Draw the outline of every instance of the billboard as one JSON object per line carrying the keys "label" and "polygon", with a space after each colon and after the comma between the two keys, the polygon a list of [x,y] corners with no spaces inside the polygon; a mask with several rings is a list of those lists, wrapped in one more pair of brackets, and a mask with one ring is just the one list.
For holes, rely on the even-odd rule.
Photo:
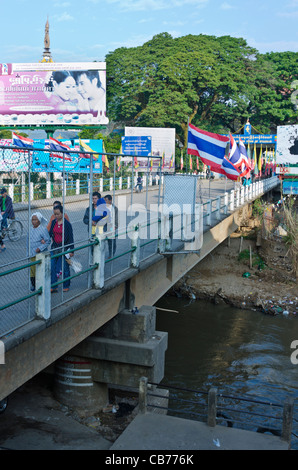
{"label": "billboard", "polygon": [[285,126],[277,126],[277,136],[276,159],[276,163],[281,164],[298,165],[298,125],[287,125]]}
{"label": "billboard", "polygon": [[93,62],[91,63],[32,63],[24,64],[20,63],[6,64],[0,64],[0,125],[14,126],[29,125],[43,126],[49,124],[70,126],[107,124],[108,120],[106,116],[106,64],[102,62]]}
{"label": "billboard", "polygon": [[150,156],[152,151],[152,141],[151,137],[141,136],[126,136],[128,137],[123,137],[121,138],[122,148],[122,153],[124,154],[131,155]]}
{"label": "billboard", "polygon": [[298,180],[285,180],[282,182],[283,194],[297,195],[298,193]]}
{"label": "billboard", "polygon": [[[125,127],[125,136],[144,136],[151,137],[152,141],[152,151],[153,169],[157,169],[161,160],[159,159],[154,160],[154,156],[164,157],[163,171],[170,172],[175,172],[175,165],[172,165],[172,162],[175,161],[175,128],[160,128],[138,127]],[[137,160],[140,168],[148,165],[147,159],[141,158]]]}
{"label": "billboard", "polygon": [[[70,147],[70,152],[56,156],[57,152],[50,151],[46,151],[49,147],[49,143],[47,139],[35,139],[33,143],[34,150],[30,153],[30,166],[32,172],[60,172],[64,171],[70,173],[90,173],[90,155],[80,152],[81,149],[78,138],[73,141],[65,140],[60,140]],[[28,151],[13,149],[6,149],[3,147],[0,150],[0,171],[7,172],[13,171],[16,172],[28,171]],[[83,140],[90,148],[94,152],[103,152],[102,140]],[[93,173],[102,173],[102,156],[99,154],[92,154],[93,158]],[[0,146],[11,146],[13,141],[7,139],[0,139]],[[62,156],[65,155],[64,163]]]}

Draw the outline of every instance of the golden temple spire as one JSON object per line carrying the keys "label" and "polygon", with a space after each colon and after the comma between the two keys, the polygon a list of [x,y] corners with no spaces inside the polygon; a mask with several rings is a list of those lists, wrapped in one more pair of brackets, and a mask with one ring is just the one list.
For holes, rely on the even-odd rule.
{"label": "golden temple spire", "polygon": [[43,58],[42,58],[41,62],[53,62],[51,55],[50,48],[49,26],[49,21],[47,16],[47,19],[45,27],[44,46]]}

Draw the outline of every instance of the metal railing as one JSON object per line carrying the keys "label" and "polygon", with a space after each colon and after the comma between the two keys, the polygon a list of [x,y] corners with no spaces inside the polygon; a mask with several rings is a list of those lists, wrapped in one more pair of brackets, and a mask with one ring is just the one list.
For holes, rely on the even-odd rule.
{"label": "metal railing", "polygon": [[[170,415],[203,422],[212,428],[217,425],[253,431],[260,433],[268,433],[279,437],[291,446],[298,447],[297,424],[298,420],[295,414],[295,400],[291,397],[287,397],[283,403],[273,402],[258,396],[234,396],[224,393],[220,393],[217,388],[211,388],[207,391],[202,391],[151,382],[145,377],[141,377],[139,384],[139,412],[143,414],[150,412],[153,408]],[[169,392],[167,396],[162,392],[163,388]]]}
{"label": "metal railing", "polygon": [[[17,298],[8,298],[16,294],[12,289],[2,289],[5,293],[2,298],[3,305],[0,305],[0,311],[8,313],[0,322],[0,337],[9,333],[25,323],[37,318],[50,319],[52,309],[91,289],[102,289],[107,280],[130,268],[139,269],[141,261],[155,254],[172,251],[183,243],[182,236],[177,236],[172,229],[168,233],[161,235],[165,224],[164,217],[159,214],[151,220],[147,218],[147,222],[143,224],[134,224],[127,227],[121,227],[116,231],[99,235],[94,239],[80,240],[76,242],[76,248],[69,250],[63,247],[60,254],[42,253],[36,255],[36,261],[32,262],[29,257],[14,261],[19,266],[0,272],[0,279],[3,279],[14,273],[27,270],[34,265],[36,269],[36,292],[24,293]],[[277,177],[274,177],[253,183],[250,187],[238,187],[203,203],[203,227],[205,231],[244,204],[260,196],[274,187],[279,183]],[[71,252],[76,252],[82,261],[83,266],[80,272],[61,279],[51,284],[50,274],[51,270],[50,266],[52,257],[62,257]],[[73,296],[65,295],[59,300],[51,295],[50,291],[67,281],[75,281],[80,278]],[[16,313],[14,306],[25,301],[29,303],[28,308],[31,312],[27,319],[13,320]],[[107,242],[117,240],[117,252],[107,259],[106,252]],[[19,276],[18,285],[28,286],[28,276]],[[153,225],[155,225],[154,238],[147,235]],[[181,218],[178,228],[181,232],[183,222]],[[4,268],[12,263],[0,266],[0,270]],[[125,240],[120,243],[118,242],[124,236]],[[35,296],[35,305],[31,302]],[[6,325],[5,318],[10,319]]]}

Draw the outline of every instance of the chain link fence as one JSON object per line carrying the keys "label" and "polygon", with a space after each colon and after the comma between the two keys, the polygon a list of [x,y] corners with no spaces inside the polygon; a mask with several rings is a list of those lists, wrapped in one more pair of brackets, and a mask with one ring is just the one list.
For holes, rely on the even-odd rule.
{"label": "chain link fence", "polygon": [[[53,173],[39,173],[38,179],[30,164],[33,151],[42,162],[49,150],[33,150],[22,150],[22,159],[24,164],[21,172],[0,173],[0,188],[6,190],[0,201],[6,205],[9,197],[14,211],[7,220],[1,221],[0,251],[0,338],[37,317],[48,318],[52,309],[95,287],[100,289],[107,280],[132,267],[139,267],[140,262],[159,252],[177,252],[186,240],[183,214],[180,210],[180,222],[178,228],[172,219],[169,230],[163,233],[163,221],[160,208],[162,204],[178,201],[180,206],[189,199],[193,208],[198,202],[201,207],[202,233],[245,202],[276,185],[276,181],[266,180],[266,188],[257,183],[245,194],[240,187],[226,192],[226,188],[214,189],[214,199],[202,199],[199,180],[195,177],[163,176],[161,172],[153,174],[142,166],[142,172],[133,166],[133,160],[119,169],[118,160],[119,155],[109,154],[110,170],[105,169],[103,174],[95,173],[93,164],[94,154],[77,151],[76,160],[83,159],[88,171],[82,174],[64,168],[67,152],[50,157],[63,162],[62,171]],[[109,215],[102,224],[98,219],[102,197],[107,197],[104,202]],[[0,147],[0,151],[11,152],[10,159],[13,160],[15,148]],[[190,233],[194,227],[194,220],[190,221]],[[45,231],[37,237],[41,225]],[[37,228],[33,223],[37,218],[40,223]],[[46,270],[51,273],[47,281]],[[186,188],[189,194],[185,197]]]}
{"label": "chain link fence", "polygon": [[[36,246],[45,253],[49,252],[51,256],[51,307],[54,308],[92,288],[93,280],[92,268],[93,264],[94,218],[98,200],[109,195],[109,200],[104,202],[113,215],[104,226],[105,240],[105,280],[130,267],[131,257],[129,251],[131,247],[131,240],[128,234],[130,223],[135,217],[134,205],[137,199],[145,209],[152,200],[159,202],[161,179],[161,173],[152,174],[149,170],[140,172],[133,165],[133,160],[120,167],[117,160],[119,155],[109,155],[109,169],[105,167],[102,174],[93,172],[95,154],[70,151],[78,161],[84,160],[85,173],[75,172],[79,164],[72,170],[66,168],[68,152],[51,153],[47,150],[21,151],[6,146],[0,148],[0,154],[5,151],[5,158],[12,163],[16,154],[19,164],[21,159],[23,164],[22,171],[0,172],[0,189],[5,188],[6,193],[0,195],[5,197],[5,205],[10,199],[13,209],[9,219],[1,221],[0,250],[0,286],[1,298],[0,307],[1,323],[0,334],[2,335],[32,320],[36,315],[36,292],[33,280],[35,276],[35,266],[29,265],[35,261]],[[41,172],[37,173],[32,170],[33,155],[36,161],[44,162],[49,157],[62,170],[53,173]],[[140,250],[140,258],[146,258],[156,250],[158,242],[147,244],[147,230],[142,232],[145,237]],[[32,224],[37,215],[42,218],[40,224],[50,235],[50,244],[42,234],[37,244],[36,235],[38,230]],[[136,193],[138,177],[142,179],[142,194]],[[66,219],[59,233],[57,219],[58,215],[62,221]],[[53,207],[61,206],[61,218],[58,211]],[[54,239],[58,240],[59,249],[55,248]],[[67,255],[58,255],[75,249]],[[14,229],[18,224],[18,232]],[[96,158],[103,158],[97,154]]]}

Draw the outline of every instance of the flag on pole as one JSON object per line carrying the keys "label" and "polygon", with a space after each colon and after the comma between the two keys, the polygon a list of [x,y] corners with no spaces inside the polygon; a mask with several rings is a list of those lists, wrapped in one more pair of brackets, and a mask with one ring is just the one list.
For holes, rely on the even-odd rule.
{"label": "flag on pole", "polygon": [[240,172],[232,162],[224,156],[222,161],[221,170],[223,171],[219,172],[223,174],[229,179],[236,181],[240,175]]}
{"label": "flag on pole", "polygon": [[201,129],[197,128],[191,124],[189,124],[188,129],[188,144],[187,153],[193,155],[200,157],[204,164],[210,167],[210,170],[215,172],[222,173],[222,162],[225,155],[225,151],[227,144],[229,141],[229,137],[217,134],[211,133]]}
{"label": "flag on pole", "polygon": [[263,161],[262,154],[262,143],[261,146],[259,155],[258,166],[259,173],[261,172],[262,168],[262,159]]}
{"label": "flag on pole", "polygon": [[248,142],[247,152],[247,156],[250,168],[252,170],[253,168],[251,156],[250,144]]}
{"label": "flag on pole", "polygon": [[162,168],[161,166],[162,170],[164,170],[165,162],[165,155],[163,151],[162,156]]}
{"label": "flag on pole", "polygon": [[241,170],[240,172],[240,176],[244,176],[250,172],[251,168],[251,167],[246,150],[245,146],[242,140],[239,137],[239,147],[241,158],[241,167],[240,169],[237,165],[237,168]]}
{"label": "flag on pole", "polygon": [[122,142],[121,144],[119,153],[121,154],[117,157],[116,163],[117,165],[117,171],[119,172],[121,169],[121,162],[122,146]]}
{"label": "flag on pole", "polygon": [[[79,140],[80,150],[83,151],[87,152],[91,152],[93,159],[98,159],[99,155],[94,153],[94,152],[91,147],[80,139]],[[90,154],[81,154],[80,156],[83,158],[90,158]]]}
{"label": "flag on pole", "polygon": [[116,162],[117,166],[117,171],[119,172],[121,169],[121,156],[119,155]]}
{"label": "flag on pole", "polygon": [[49,137],[49,142],[50,150],[52,150],[51,155],[53,157],[71,161],[70,155],[69,157],[65,155],[69,155],[68,151],[71,151],[70,147],[63,143],[51,137]]}
{"label": "flag on pole", "polygon": [[180,165],[180,169],[182,170],[184,165],[183,162],[183,153],[181,149]]}
{"label": "flag on pole", "polygon": [[238,165],[241,165],[241,154],[236,142],[231,133],[230,136],[230,143],[229,160],[232,164],[238,167]]}
{"label": "flag on pole", "polygon": [[192,158],[190,154],[189,156],[189,167],[191,171],[192,169]]}
{"label": "flag on pole", "polygon": [[13,140],[13,146],[19,147],[24,149],[28,149],[28,148],[32,149],[33,145],[33,139],[27,138],[17,134],[13,132],[12,134]]}
{"label": "flag on pole", "polygon": [[[102,161],[107,169],[108,172],[109,170],[109,165],[108,156],[104,153],[102,155]],[[105,152],[105,149],[104,142],[102,142],[103,150],[103,152]]]}
{"label": "flag on pole", "polygon": [[256,144],[254,144],[253,163],[254,161],[254,174],[257,175],[258,173],[257,155]]}
{"label": "flag on pole", "polygon": [[170,169],[174,167],[174,155],[172,154],[171,156],[170,163],[169,167]]}

